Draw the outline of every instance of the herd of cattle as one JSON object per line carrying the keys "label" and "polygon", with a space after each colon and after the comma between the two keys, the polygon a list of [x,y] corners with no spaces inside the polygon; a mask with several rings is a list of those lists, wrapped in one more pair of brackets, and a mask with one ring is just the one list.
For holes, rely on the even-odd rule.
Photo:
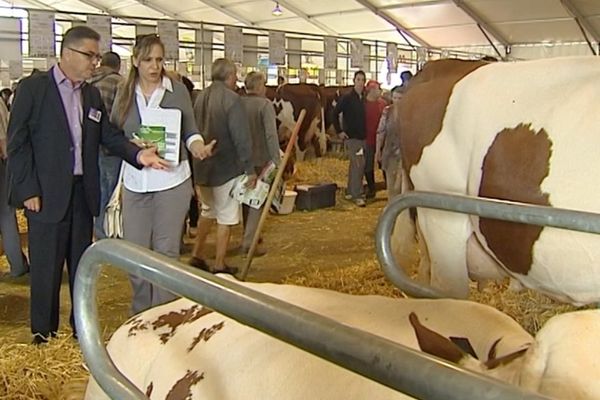
{"label": "herd of cattle", "polygon": [[[400,134],[406,188],[487,197],[600,213],[600,165],[597,154],[600,144],[600,125],[597,114],[600,92],[593,86],[600,78],[600,61],[596,58],[569,58],[512,63],[494,63],[445,60],[428,63],[413,79],[400,104]],[[509,317],[489,307],[463,300],[418,300],[346,295],[324,290],[272,284],[244,284],[253,289],[399,343],[436,355],[463,367],[557,399],[600,399],[600,361],[600,311],[592,310],[564,314],[551,319],[533,338]],[[116,331],[107,348],[121,372],[152,399],[403,399],[407,397],[240,324],[222,315],[183,299],[137,314]],[[600,302],[600,240],[595,235],[478,218],[466,215],[419,209],[414,219],[401,215],[394,230],[401,265],[405,250],[418,245],[422,252],[421,266],[435,286],[456,297],[466,297],[469,281],[510,277],[526,286],[572,304]],[[278,89],[273,100],[280,122],[282,113],[297,115],[295,103],[307,108],[310,127],[317,120],[327,122],[327,98],[319,87],[286,85]],[[92,378],[85,398],[106,398]],[[297,144],[305,150],[318,136],[316,129]],[[455,346],[450,338],[468,338],[470,352]]]}
{"label": "herd of cattle", "polygon": [[[306,115],[299,130],[295,156],[300,161],[308,151],[313,156],[320,157],[326,153],[328,138],[335,137],[335,130],[333,126],[333,111],[339,98],[354,88],[350,86],[320,86],[312,84],[302,83],[298,84],[284,84],[276,87],[268,85],[266,95],[273,103],[275,110],[280,145],[283,150],[288,142],[295,124],[302,109],[306,110]],[[240,88],[238,93],[245,94],[244,88]]]}

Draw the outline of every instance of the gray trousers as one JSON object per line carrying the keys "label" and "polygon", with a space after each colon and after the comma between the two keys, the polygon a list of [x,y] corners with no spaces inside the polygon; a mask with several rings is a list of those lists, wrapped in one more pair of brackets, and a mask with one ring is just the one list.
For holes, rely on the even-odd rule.
{"label": "gray trousers", "polygon": [[397,195],[401,194],[402,176],[402,172],[401,161],[398,159],[393,162],[389,162],[389,166],[384,170],[386,174],[386,181],[388,197],[388,201]]}
{"label": "gray trousers", "polygon": [[[177,259],[180,254],[182,231],[192,192],[191,180],[189,179],[174,188],[157,192],[139,193],[132,192],[126,189],[123,192],[123,217],[124,239],[157,252],[166,256]],[[136,276],[130,275],[133,292],[132,313],[136,314],[149,308],[176,299],[176,295]]]}
{"label": "gray trousers", "polygon": [[20,237],[18,230],[17,222],[15,213],[15,209],[8,204],[8,200],[6,176],[6,160],[0,160],[0,230],[2,237],[2,244],[8,260],[11,276],[19,276],[25,274],[30,269],[26,258],[22,251]]}
{"label": "gray trousers", "polygon": [[[345,144],[346,151],[349,161],[349,167],[347,187],[347,192],[353,199],[357,199],[361,197],[363,193],[363,186],[362,181],[365,170],[365,141],[357,139],[346,139]],[[358,155],[359,151],[362,155]]]}
{"label": "gray trousers", "polygon": [[375,162],[375,155],[376,149],[374,145],[365,144],[364,148],[365,164],[365,177],[367,184],[368,191],[372,194],[375,194],[376,190],[375,189],[375,177],[374,173],[375,169],[374,170]]}
{"label": "gray trousers", "polygon": [[264,208],[264,206],[258,209],[243,205],[244,209],[244,229],[242,243],[242,248],[249,249],[252,244],[253,239],[255,234],[258,227],[259,220]]}

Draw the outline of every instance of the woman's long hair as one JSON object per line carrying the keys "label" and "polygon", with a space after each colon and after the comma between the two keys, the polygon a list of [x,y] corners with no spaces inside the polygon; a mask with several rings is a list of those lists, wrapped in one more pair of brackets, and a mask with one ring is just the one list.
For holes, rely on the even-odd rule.
{"label": "woman's long hair", "polygon": [[[138,68],[134,65],[133,60],[140,62],[149,55],[154,45],[159,45],[162,49],[164,55],[165,47],[157,34],[149,34],[147,35],[140,35],[136,38],[136,42],[133,48],[132,59],[132,63],[127,78],[120,85],[120,93],[114,104],[114,108],[118,111],[116,123],[122,129],[135,97],[135,86],[138,80],[139,76]],[[165,70],[163,66],[161,74],[165,76]]]}

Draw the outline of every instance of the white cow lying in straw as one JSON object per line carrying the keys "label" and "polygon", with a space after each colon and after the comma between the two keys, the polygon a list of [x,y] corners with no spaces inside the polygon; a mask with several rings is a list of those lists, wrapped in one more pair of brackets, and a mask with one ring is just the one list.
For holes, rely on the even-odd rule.
{"label": "white cow lying in straw", "polygon": [[[152,399],[255,400],[356,399],[385,400],[410,398],[390,389],[245,326],[185,299],[151,309],[132,318],[116,331],[107,348],[118,369]],[[428,300],[394,299],[377,296],[353,296],[325,290],[285,285],[242,283],[251,288],[347,324],[417,349],[421,347],[435,355],[454,354],[449,361],[514,384],[564,399],[600,399],[598,380],[600,312],[596,311],[568,314],[556,318],[540,332],[535,340],[508,316],[488,306],[460,300]],[[477,359],[462,351],[449,340],[443,339],[443,348],[431,343],[431,329],[446,337],[467,338]],[[92,378],[86,393],[86,399],[107,399]]]}

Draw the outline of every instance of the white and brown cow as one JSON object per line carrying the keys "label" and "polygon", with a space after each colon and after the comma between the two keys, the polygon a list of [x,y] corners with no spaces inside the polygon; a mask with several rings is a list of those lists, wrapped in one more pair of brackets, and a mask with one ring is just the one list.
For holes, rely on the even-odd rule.
{"label": "white and brown cow", "polygon": [[[302,109],[306,109],[306,115],[299,129],[294,159],[302,160],[308,150],[312,156],[320,157],[325,153],[328,139],[328,135],[332,135],[333,119],[333,110],[339,97],[351,90],[353,86],[333,86],[327,87],[304,83],[298,84],[286,84],[278,86],[266,86],[266,97],[272,101],[275,110],[279,141],[281,149],[284,150],[288,142],[295,124]],[[239,88],[237,92],[241,95],[245,95],[245,88]]]}
{"label": "white and brown cow", "polygon": [[275,110],[277,121],[278,133],[281,147],[284,148],[289,140],[292,131],[302,109],[306,109],[306,114],[299,131],[296,150],[296,158],[302,161],[307,150],[311,150],[314,156],[320,157],[324,154],[326,145],[326,139],[324,134],[321,129],[322,116],[321,99],[318,86],[311,84],[285,84],[278,87],[275,91],[272,100]]}
{"label": "white and brown cow", "polygon": [[[152,399],[231,399],[298,400],[310,399],[381,400],[404,399],[408,397],[250,328],[187,300],[182,299],[147,311],[129,320],[115,332],[108,345],[108,351],[119,370]],[[594,338],[600,327],[600,311],[566,314],[556,318],[539,332],[536,341],[508,316],[488,306],[461,300],[432,300],[394,299],[378,296],[354,296],[326,290],[286,285],[241,283],[246,286],[349,325],[416,349],[420,348],[464,367],[561,399],[600,399],[597,355],[600,342]],[[86,394],[86,400],[107,398],[92,379]]]}
{"label": "white and brown cow", "polygon": [[[492,63],[445,60],[428,63],[412,81],[401,102],[400,130],[403,165],[411,189],[486,197],[600,213],[600,163],[597,158],[600,147],[600,119],[598,115],[600,93],[594,82],[600,81],[600,58],[576,58],[552,59],[512,63]],[[570,303],[583,304],[600,301],[600,236],[578,232],[519,224],[427,209],[418,209],[417,231],[423,256],[422,263],[428,271],[431,284],[453,296],[466,297],[470,278],[477,280],[510,276],[525,286]],[[394,234],[401,248],[410,229],[406,215],[399,217]],[[399,251],[399,262],[407,253]]]}

